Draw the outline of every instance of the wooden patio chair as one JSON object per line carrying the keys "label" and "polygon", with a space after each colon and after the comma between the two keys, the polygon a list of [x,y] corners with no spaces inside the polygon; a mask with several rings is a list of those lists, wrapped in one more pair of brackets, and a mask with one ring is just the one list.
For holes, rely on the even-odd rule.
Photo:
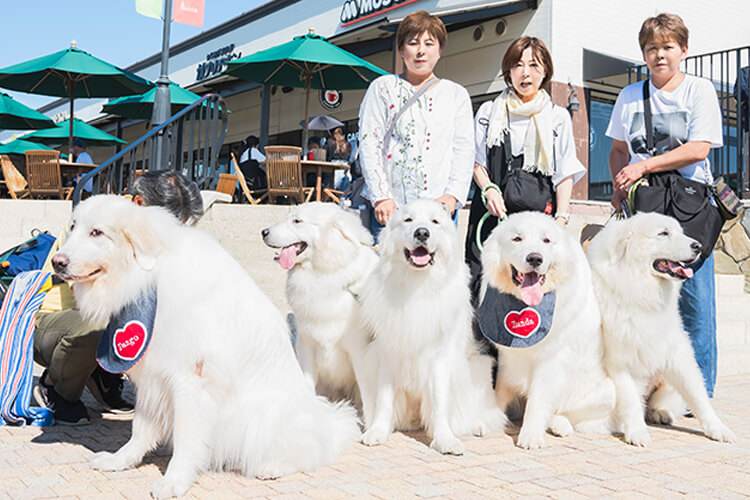
{"label": "wooden patio chair", "polygon": [[[268,191],[265,189],[251,190],[247,185],[245,177],[240,168],[235,154],[231,152],[231,157],[240,186],[241,190],[248,202],[254,205],[259,204],[262,200],[268,196]],[[260,196],[256,199],[254,196],[256,195]]]}
{"label": "wooden patio chair", "polygon": [[238,179],[238,176],[232,174],[220,173],[215,190],[218,192],[227,194],[231,197],[233,197]]}
{"label": "wooden patio chair", "polygon": [[56,196],[60,199],[69,200],[73,191],[73,187],[63,187],[61,177],[59,160],[60,152],[52,150],[31,150],[25,152],[27,167],[27,173],[29,189],[31,197],[50,196]]}
{"label": "wooden patio chair", "polygon": [[9,157],[5,155],[0,155],[0,166],[1,166],[5,184],[12,199],[20,199],[29,196],[27,181],[14,165]]}
{"label": "wooden patio chair", "polygon": [[292,146],[265,146],[266,163],[266,169],[269,203],[275,203],[277,196],[287,196],[294,199],[299,203],[310,201],[315,188],[304,187],[301,168],[301,148]]}

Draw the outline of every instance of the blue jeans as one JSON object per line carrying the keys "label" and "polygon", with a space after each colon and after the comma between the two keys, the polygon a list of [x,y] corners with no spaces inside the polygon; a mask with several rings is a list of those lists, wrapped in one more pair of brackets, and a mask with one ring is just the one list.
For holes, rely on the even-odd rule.
{"label": "blue jeans", "polygon": [[[371,218],[370,231],[376,244],[379,242],[378,237],[381,231],[385,226],[379,223],[375,217],[374,208],[370,210]],[[458,221],[458,209],[455,209],[452,215],[452,220],[457,227]]]}
{"label": "blue jeans", "polygon": [[713,397],[717,371],[716,307],[714,265],[713,252],[699,269],[695,271],[694,276],[684,283],[680,293],[679,304],[680,313],[685,330],[689,333],[696,360],[703,375],[704,381],[709,397]]}

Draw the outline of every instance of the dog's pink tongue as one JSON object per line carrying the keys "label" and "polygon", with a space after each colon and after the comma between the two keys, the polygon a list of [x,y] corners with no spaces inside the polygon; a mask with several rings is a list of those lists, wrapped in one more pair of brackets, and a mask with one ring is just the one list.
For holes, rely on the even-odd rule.
{"label": "dog's pink tongue", "polygon": [[678,275],[686,278],[687,280],[693,276],[693,270],[689,268],[683,267],[677,263],[672,261],[667,261],[668,266],[671,272]]}
{"label": "dog's pink tongue", "polygon": [[428,251],[424,249],[420,248],[411,252],[410,256],[412,260],[416,265],[423,266],[427,265],[429,262],[431,257]]}
{"label": "dog's pink tongue", "polygon": [[290,245],[282,249],[279,256],[279,262],[282,268],[286,270],[290,269],[295,265],[297,254],[297,249],[296,245]]}
{"label": "dog's pink tongue", "polygon": [[535,306],[541,303],[543,297],[542,286],[539,277],[536,273],[526,273],[524,275],[522,284],[521,284],[519,292],[524,303],[530,306]]}

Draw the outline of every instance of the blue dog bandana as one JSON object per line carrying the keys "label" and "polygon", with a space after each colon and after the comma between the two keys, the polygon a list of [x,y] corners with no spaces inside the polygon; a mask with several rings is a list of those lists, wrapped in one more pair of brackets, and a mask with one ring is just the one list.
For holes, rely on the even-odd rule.
{"label": "blue dog bandana", "polygon": [[477,311],[478,323],[482,334],[489,340],[499,345],[516,348],[531,347],[544,339],[550,331],[554,313],[556,298],[555,291],[544,294],[541,303],[536,306],[529,306],[511,294],[501,293],[493,287],[488,287],[486,294]]}
{"label": "blue dog bandana", "polygon": [[144,355],[150,342],[156,313],[157,297],[155,288],[150,288],[148,291],[126,306],[112,317],[105,331],[100,340],[97,353],[97,361],[104,370],[111,373],[122,373],[133,367]]}

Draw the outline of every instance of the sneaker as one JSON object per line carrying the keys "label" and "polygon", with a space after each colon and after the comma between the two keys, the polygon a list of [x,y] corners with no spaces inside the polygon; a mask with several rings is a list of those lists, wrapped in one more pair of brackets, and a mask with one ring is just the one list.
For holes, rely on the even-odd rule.
{"label": "sneaker", "polygon": [[97,367],[86,382],[86,386],[97,401],[105,410],[111,413],[119,415],[130,415],[134,413],[134,405],[122,398],[123,379],[120,374],[114,374],[107,372],[99,367]]}
{"label": "sneaker", "polygon": [[75,426],[88,424],[90,419],[86,408],[80,400],[72,402],[65,399],[50,385],[44,383],[47,372],[46,369],[39,379],[38,384],[34,387],[33,392],[34,397],[38,405],[51,410],[57,424]]}

